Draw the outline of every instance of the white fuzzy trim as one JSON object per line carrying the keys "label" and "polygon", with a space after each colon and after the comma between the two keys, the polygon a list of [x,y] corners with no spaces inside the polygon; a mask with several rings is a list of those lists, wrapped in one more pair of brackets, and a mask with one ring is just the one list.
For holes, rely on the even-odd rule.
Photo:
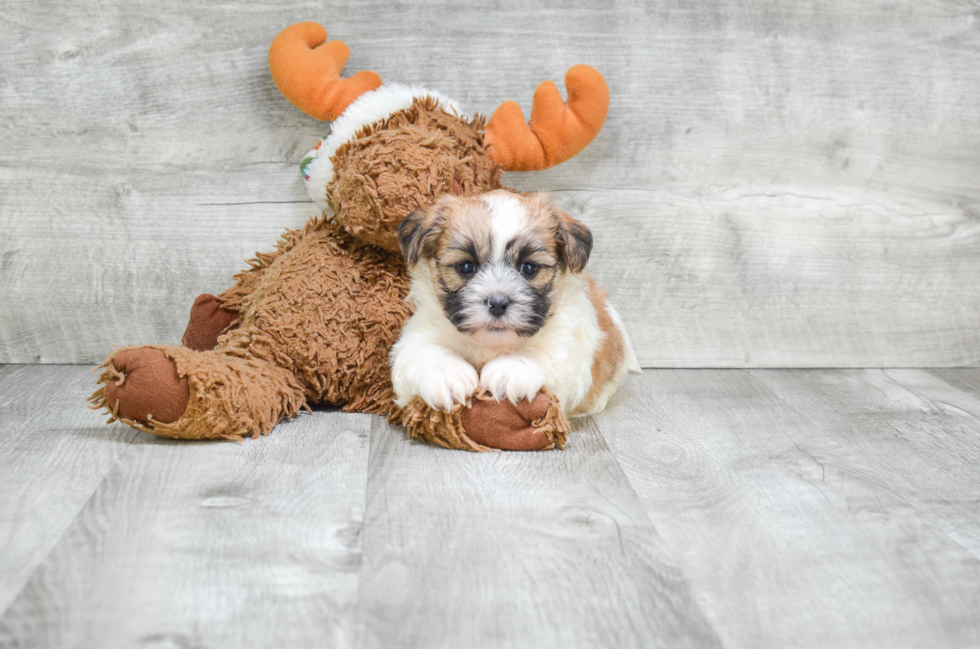
{"label": "white fuzzy trim", "polygon": [[442,108],[462,115],[461,109],[455,101],[439,93],[420,86],[409,86],[397,83],[386,83],[378,88],[361,95],[345,109],[341,116],[332,123],[330,133],[317,144],[304,158],[315,158],[303,170],[308,193],[321,210],[327,210],[326,187],[333,179],[334,171],[331,158],[344,143],[354,138],[357,132],[366,126],[382,120],[399,111],[409,108],[415,99],[429,96],[439,101]]}

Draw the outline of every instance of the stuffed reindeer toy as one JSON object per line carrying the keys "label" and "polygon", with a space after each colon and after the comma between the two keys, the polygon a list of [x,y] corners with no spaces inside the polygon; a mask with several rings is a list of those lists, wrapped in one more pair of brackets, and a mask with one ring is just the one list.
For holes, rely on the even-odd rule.
{"label": "stuffed reindeer toy", "polygon": [[561,163],[582,151],[601,129],[610,99],[604,78],[590,66],[576,65],[566,73],[567,104],[551,81],[537,87],[529,125],[516,102],[504,102],[486,122],[478,115],[468,119],[453,100],[423,88],[383,82],[375,72],[361,71],[348,78],[339,78],[350,52],[342,41],[327,41],[326,29],[315,23],[298,23],[279,33],[269,49],[269,64],[276,86],[300,111],[332,123],[330,133],[300,163],[309,193],[325,214],[311,218],[300,230],[287,230],[272,253],[258,253],[229,289],[217,296],[202,295],[195,300],[181,346],[153,345],[119,348],[101,365],[100,386],[89,401],[130,426],[160,436],[185,439],[239,439],[267,434],[282,420],[296,415],[309,402],[327,402],[350,412],[378,413],[406,427],[409,436],[452,448],[477,451],[563,448],[569,428],[560,401],[545,388],[529,401],[496,400],[482,388],[451,408],[433,409],[418,397],[403,406],[396,406],[388,355],[414,309],[408,301],[410,273],[399,250],[398,227],[409,215],[432,207],[444,196],[467,198],[505,188],[500,179],[503,171],[541,170]]}

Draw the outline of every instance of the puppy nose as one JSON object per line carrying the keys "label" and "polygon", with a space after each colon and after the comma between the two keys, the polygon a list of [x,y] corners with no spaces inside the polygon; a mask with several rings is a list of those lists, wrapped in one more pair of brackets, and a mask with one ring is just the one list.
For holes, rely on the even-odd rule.
{"label": "puppy nose", "polygon": [[500,317],[505,313],[509,304],[509,299],[501,296],[496,296],[489,299],[488,305],[490,312],[493,316]]}

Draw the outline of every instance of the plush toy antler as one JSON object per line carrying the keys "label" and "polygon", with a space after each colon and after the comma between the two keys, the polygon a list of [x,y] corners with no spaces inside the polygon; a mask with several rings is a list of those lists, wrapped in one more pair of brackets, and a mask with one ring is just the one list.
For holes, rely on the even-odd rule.
{"label": "plush toy antler", "polygon": [[522,110],[515,101],[506,101],[495,110],[485,129],[485,143],[488,147],[490,157],[507,171],[525,171],[545,169],[570,159],[584,149],[600,131],[607,114],[609,103],[609,89],[604,79],[598,71],[588,65],[576,65],[567,70],[565,84],[568,94],[568,103],[564,102],[554,83],[549,80],[539,84],[534,92],[530,124],[526,124]]}
{"label": "plush toy antler", "polygon": [[346,79],[341,79],[340,74],[350,55],[350,50],[346,44],[338,40],[327,42],[327,30],[316,22],[304,22],[295,24],[281,31],[272,42],[269,52],[269,65],[274,82],[282,94],[301,111],[322,120],[334,120],[343,113],[344,109],[363,93],[376,89],[382,85],[381,77],[373,71],[361,71]]}

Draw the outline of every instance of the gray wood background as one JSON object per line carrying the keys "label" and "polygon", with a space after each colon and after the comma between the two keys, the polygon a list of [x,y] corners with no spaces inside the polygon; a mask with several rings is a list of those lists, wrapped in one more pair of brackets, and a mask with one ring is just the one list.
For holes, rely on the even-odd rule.
{"label": "gray wood background", "polygon": [[178,341],[194,295],[222,290],[254,250],[269,250],[284,227],[296,227],[315,212],[304,192],[296,164],[327,126],[297,112],[276,90],[266,69],[266,47],[282,26],[315,19],[353,48],[348,70],[375,69],[387,80],[425,84],[457,98],[467,109],[488,112],[508,98],[528,108],[533,86],[582,61],[598,67],[608,78],[613,100],[606,127],[586,153],[553,171],[507,177],[518,188],[551,190],[561,204],[593,228],[597,244],[592,268],[622,311],[644,367],[956,366],[980,364],[980,9],[977,1],[661,1],[461,2],[362,3],[353,1],[262,3],[222,2],[4,0],[0,16],[0,362],[80,363],[98,361],[115,344]]}

